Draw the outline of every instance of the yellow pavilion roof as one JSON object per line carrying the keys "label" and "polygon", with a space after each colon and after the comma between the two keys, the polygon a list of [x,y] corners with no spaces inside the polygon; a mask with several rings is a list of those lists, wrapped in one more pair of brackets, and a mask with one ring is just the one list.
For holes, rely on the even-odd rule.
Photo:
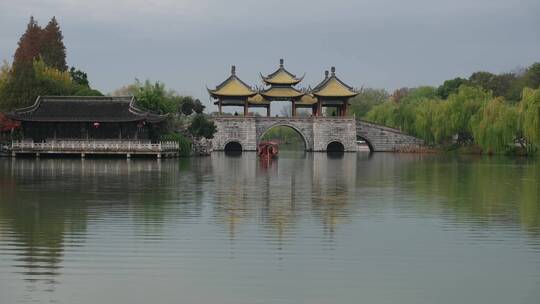
{"label": "yellow pavilion roof", "polygon": [[293,74],[288,71],[284,68],[284,60],[280,58],[280,64],[279,69],[265,77],[261,73],[261,77],[265,83],[269,84],[278,85],[295,85],[302,81],[303,77],[298,78]]}
{"label": "yellow pavilion roof", "polygon": [[354,89],[346,84],[338,78],[335,74],[335,69],[336,68],[332,67],[332,75],[329,77],[327,77],[318,85],[310,92],[317,97],[353,97],[359,94]]}
{"label": "yellow pavilion roof", "polygon": [[257,93],[248,85],[236,76],[235,66],[232,66],[231,75],[223,82],[214,89],[208,89],[208,91],[212,97],[216,98],[225,97],[248,97],[253,96]]}
{"label": "yellow pavilion roof", "polygon": [[304,93],[295,89],[292,87],[272,87],[268,89],[260,92],[260,94],[266,98],[277,99],[287,99],[300,97],[304,95]]}
{"label": "yellow pavilion roof", "polygon": [[247,99],[249,104],[256,105],[267,105],[271,102],[270,101],[260,94],[257,94]]}
{"label": "yellow pavilion roof", "polygon": [[302,96],[299,101],[296,102],[297,105],[312,105],[317,103],[317,98],[312,94],[306,94]]}

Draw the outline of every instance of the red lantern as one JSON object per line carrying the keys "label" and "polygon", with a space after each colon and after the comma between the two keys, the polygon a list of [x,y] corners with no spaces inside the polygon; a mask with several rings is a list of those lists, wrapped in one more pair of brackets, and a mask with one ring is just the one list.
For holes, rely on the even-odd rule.
{"label": "red lantern", "polygon": [[0,113],[0,132],[11,131],[13,132],[14,130],[19,128],[21,124],[20,121],[15,121],[8,118],[4,115],[5,114]]}
{"label": "red lantern", "polygon": [[98,127],[99,129],[100,123],[98,122],[94,122],[93,125],[93,127],[97,129]]}

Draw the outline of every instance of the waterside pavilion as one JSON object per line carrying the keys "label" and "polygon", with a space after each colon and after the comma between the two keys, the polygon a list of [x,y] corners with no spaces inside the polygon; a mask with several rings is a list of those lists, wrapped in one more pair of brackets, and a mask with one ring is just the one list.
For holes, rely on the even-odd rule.
{"label": "waterside pavilion", "polygon": [[83,157],[92,154],[117,154],[124,155],[129,158],[133,155],[153,155],[158,158],[177,155],[178,149],[178,144],[173,142],[159,142],[158,131],[168,116],[149,112],[137,106],[135,97],[90,97],[68,96],[40,96],[32,106],[15,110],[7,115],[10,119],[20,122],[19,140],[13,141],[11,147],[11,152],[13,156],[20,154],[34,154],[38,156],[42,154],[79,154]]}

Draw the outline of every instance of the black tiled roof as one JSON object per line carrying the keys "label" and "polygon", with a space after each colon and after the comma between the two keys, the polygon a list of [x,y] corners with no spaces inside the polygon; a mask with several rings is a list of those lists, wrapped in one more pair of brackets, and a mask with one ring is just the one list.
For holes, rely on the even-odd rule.
{"label": "black tiled roof", "polygon": [[91,97],[69,96],[40,96],[32,106],[15,110],[15,111],[7,114],[14,120],[27,121],[54,122],[123,122],[138,121],[159,122],[165,119],[167,115],[158,115],[136,107],[136,101],[134,97]]}

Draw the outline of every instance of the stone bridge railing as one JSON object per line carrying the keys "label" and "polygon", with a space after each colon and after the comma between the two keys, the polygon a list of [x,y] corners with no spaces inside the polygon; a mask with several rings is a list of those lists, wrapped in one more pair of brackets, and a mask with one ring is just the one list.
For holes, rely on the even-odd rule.
{"label": "stone bridge railing", "polygon": [[422,140],[404,133],[397,129],[384,126],[365,121],[359,120],[357,122],[357,136],[365,140],[370,147],[370,150],[376,152],[393,152],[404,151],[417,148],[425,144]]}

